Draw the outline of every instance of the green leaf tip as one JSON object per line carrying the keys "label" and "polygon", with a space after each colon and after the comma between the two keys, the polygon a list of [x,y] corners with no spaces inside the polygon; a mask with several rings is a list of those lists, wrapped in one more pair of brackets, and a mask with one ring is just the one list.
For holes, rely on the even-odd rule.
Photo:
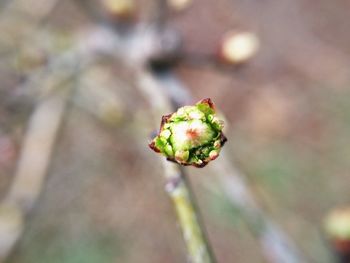
{"label": "green leaf tip", "polygon": [[176,112],[162,117],[160,129],[158,134],[148,146],[156,152],[165,156],[167,160],[176,162],[182,165],[191,165],[197,167],[203,167],[212,160],[216,159],[219,155],[221,149],[227,140],[223,133],[223,121],[216,117],[215,106],[209,97],[200,101],[193,106],[186,106],[179,108]]}

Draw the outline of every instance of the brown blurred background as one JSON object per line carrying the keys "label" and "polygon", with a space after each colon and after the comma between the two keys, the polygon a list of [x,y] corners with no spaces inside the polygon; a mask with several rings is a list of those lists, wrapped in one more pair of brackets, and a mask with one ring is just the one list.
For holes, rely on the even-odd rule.
{"label": "brown blurred background", "polygon": [[[0,242],[0,253],[5,263],[85,263],[104,262],[157,263],[186,262],[186,251],[173,208],[165,191],[160,158],[147,148],[150,134],[158,128],[153,119],[150,103],[138,88],[133,73],[139,60],[129,62],[93,51],[106,48],[121,54],[128,44],[110,48],[108,35],[91,33],[97,28],[113,28],[120,39],[132,36],[135,24],[145,31],[152,27],[160,11],[157,1],[135,1],[136,15],[121,18],[111,13],[103,1],[33,0],[3,0],[0,5],[0,195],[4,203],[0,207]],[[307,262],[335,262],[322,229],[323,221],[330,209],[349,204],[350,159],[350,66],[349,1],[272,0],[193,0],[184,9],[169,8],[159,20],[182,37],[182,52],[187,56],[170,69],[192,95],[191,102],[210,97],[226,118],[229,159],[243,174],[250,191],[266,216],[275,222],[294,243]],[[211,178],[216,170],[187,168],[213,248],[219,262],[268,262],[255,232],[237,207],[231,205]],[[254,32],[260,41],[258,53],[242,65],[233,67],[212,62],[225,32],[232,30]]]}

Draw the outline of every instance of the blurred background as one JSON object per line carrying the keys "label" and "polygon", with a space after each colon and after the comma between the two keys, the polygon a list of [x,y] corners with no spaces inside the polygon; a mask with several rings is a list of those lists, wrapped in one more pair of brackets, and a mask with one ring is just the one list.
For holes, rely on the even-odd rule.
{"label": "blurred background", "polygon": [[[202,169],[186,168],[207,230],[209,239],[218,262],[337,262],[337,254],[324,230],[324,220],[332,209],[349,205],[350,159],[350,37],[349,0],[326,1],[296,0],[264,1],[250,0],[169,0],[165,1],[127,0],[1,0],[0,8],[0,262],[13,263],[83,263],[106,262],[154,263],[187,262],[186,249],[173,207],[164,188],[165,182],[160,158],[147,147],[152,134],[159,126],[161,114],[162,95],[177,106],[210,97],[225,118],[227,141],[225,155],[215,160],[219,168],[221,158],[225,158],[229,168],[220,170],[212,163]],[[226,178],[236,178],[238,183],[223,190],[222,172]],[[291,245],[293,251],[279,243],[280,235]]]}

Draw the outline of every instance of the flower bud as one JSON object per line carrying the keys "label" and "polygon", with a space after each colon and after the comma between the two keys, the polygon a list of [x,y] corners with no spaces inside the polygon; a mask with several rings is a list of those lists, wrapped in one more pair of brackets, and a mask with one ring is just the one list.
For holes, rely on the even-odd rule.
{"label": "flower bud", "polygon": [[220,44],[219,51],[219,57],[222,62],[229,64],[235,64],[233,65],[240,64],[246,62],[254,56],[257,52],[259,48],[259,41],[258,37],[254,34],[249,32],[231,32],[226,33]]}
{"label": "flower bud", "polygon": [[208,162],[217,158],[221,148],[227,140],[222,131],[223,127],[223,122],[216,117],[214,105],[210,99],[204,99],[193,106],[186,106],[179,108],[176,112],[162,117],[162,121],[159,133],[152,141],[149,145],[151,149],[166,156],[168,160],[177,162],[183,165],[192,165],[198,167],[204,167]]}

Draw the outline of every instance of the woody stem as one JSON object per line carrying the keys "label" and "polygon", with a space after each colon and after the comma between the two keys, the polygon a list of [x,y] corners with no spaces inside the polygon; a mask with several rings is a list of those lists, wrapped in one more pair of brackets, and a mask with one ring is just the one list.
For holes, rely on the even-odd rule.
{"label": "woody stem", "polygon": [[180,169],[179,165],[164,161],[163,163],[168,181],[166,187],[166,189],[174,205],[186,245],[191,263],[214,263],[215,261],[205,234],[204,229],[201,224],[200,220],[189,184],[182,169]]}
{"label": "woody stem", "polygon": [[[187,248],[189,258],[191,263],[215,263],[215,259],[210,249],[209,243],[205,234],[204,228],[200,223],[199,215],[195,205],[193,196],[189,184],[186,180],[184,172],[179,165],[163,159],[162,161],[164,173],[164,175],[167,181],[166,188],[169,195],[173,203]],[[138,84],[137,86],[141,92],[150,104],[153,113],[157,118],[166,112],[171,112],[171,101],[163,92],[161,81],[155,76],[144,70],[139,70],[137,76]]]}

